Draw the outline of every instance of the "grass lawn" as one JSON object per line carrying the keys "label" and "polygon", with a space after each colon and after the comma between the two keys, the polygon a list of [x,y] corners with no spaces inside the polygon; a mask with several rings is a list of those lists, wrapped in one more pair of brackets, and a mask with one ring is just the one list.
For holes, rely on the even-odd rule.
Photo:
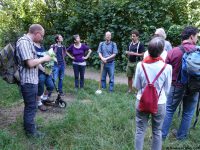
{"label": "grass lawn", "polygon": [[[102,95],[96,95],[94,94],[97,89],[98,85],[97,81],[86,80],[85,89],[81,90],[76,93],[73,88],[74,87],[73,78],[69,77],[66,77],[64,83],[64,88],[66,93],[71,93],[74,97],[74,101],[67,107],[62,116],[62,118],[48,120],[37,113],[36,122],[43,125],[42,131],[46,133],[46,137],[42,140],[38,139],[28,139],[24,134],[22,123],[22,112],[17,119],[17,122],[0,129],[0,149],[9,150],[48,149],[94,150],[134,150],[135,116],[135,109],[134,105],[135,99],[133,95],[126,95],[127,85],[115,85],[115,93],[109,93],[104,90]],[[191,131],[188,140],[182,141],[178,141],[170,135],[168,139],[163,144],[163,149],[194,149],[200,148],[200,122],[199,122],[196,129]],[[6,108],[17,107],[19,102],[21,103],[19,92],[15,85],[8,85],[0,79],[0,108]],[[145,138],[144,149],[146,150],[150,149],[151,141],[151,130],[149,127]],[[175,113],[175,118],[171,128],[177,128],[180,121]]]}

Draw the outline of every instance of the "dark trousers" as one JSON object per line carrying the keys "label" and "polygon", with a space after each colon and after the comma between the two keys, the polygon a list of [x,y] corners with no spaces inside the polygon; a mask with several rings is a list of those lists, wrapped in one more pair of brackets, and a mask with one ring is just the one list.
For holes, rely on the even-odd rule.
{"label": "dark trousers", "polygon": [[21,90],[24,101],[24,106],[25,104],[24,111],[24,117],[23,115],[24,123],[24,128],[26,132],[27,133],[32,134],[36,131],[34,118],[35,118],[37,107],[36,101],[38,90],[38,85],[36,84],[31,84],[27,83],[23,85],[21,85]]}
{"label": "dark trousers", "polygon": [[80,88],[83,88],[84,86],[84,80],[85,68],[86,66],[79,65],[75,64],[73,64],[74,75],[75,79],[75,88],[79,88],[79,74],[80,76]]}

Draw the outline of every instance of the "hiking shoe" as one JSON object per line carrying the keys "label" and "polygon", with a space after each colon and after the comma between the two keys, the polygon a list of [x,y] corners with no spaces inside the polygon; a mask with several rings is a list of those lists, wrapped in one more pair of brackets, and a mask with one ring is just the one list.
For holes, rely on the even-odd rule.
{"label": "hiking shoe", "polygon": [[37,131],[33,133],[26,133],[27,137],[32,138],[38,138],[43,139],[45,137],[45,133],[39,132],[41,131]]}
{"label": "hiking shoe", "polygon": [[38,105],[38,109],[41,111],[47,111],[47,109],[44,105],[40,105],[39,107]]}

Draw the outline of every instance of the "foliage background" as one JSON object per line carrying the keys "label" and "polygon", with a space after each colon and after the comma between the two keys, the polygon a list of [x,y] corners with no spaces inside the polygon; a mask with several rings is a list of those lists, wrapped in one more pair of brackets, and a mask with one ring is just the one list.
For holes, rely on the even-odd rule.
{"label": "foliage background", "polygon": [[146,1],[136,0],[81,0],[77,1],[73,0],[1,0],[0,5],[0,47],[4,46],[9,42],[14,42],[27,31],[29,26],[33,23],[39,23],[44,26],[46,33],[44,43],[44,45],[47,49],[54,41],[54,35],[58,33],[64,35],[64,43],[67,47],[72,42],[71,37],[76,33],[80,34],[82,40],[88,44],[94,52],[93,52],[92,57],[88,60],[88,64],[96,68],[99,68],[99,60],[96,51],[100,41],[104,40],[104,33],[109,30],[113,33],[113,39],[117,44],[119,52],[116,59],[116,65],[119,71],[125,70],[127,61],[124,53],[130,40],[130,32],[134,29],[138,29],[140,32],[140,40],[147,45],[147,43],[153,34],[156,28],[163,27],[166,31],[168,35],[167,39],[175,46],[180,43],[180,32],[185,25],[191,25],[200,26],[199,17],[200,19],[200,1],[196,0],[150,0]]}

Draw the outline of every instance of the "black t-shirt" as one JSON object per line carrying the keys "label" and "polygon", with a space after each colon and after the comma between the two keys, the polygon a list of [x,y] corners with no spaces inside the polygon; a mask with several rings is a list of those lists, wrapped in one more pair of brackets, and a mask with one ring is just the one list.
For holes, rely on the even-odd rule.
{"label": "black t-shirt", "polygon": [[[144,46],[141,42],[134,44],[131,42],[128,46],[128,51],[135,52],[137,53],[137,47],[138,49],[138,53],[143,53],[145,51]],[[142,58],[142,56],[130,56],[128,58],[130,63],[131,62],[136,62],[141,60]],[[138,46],[139,43],[139,48]]]}

